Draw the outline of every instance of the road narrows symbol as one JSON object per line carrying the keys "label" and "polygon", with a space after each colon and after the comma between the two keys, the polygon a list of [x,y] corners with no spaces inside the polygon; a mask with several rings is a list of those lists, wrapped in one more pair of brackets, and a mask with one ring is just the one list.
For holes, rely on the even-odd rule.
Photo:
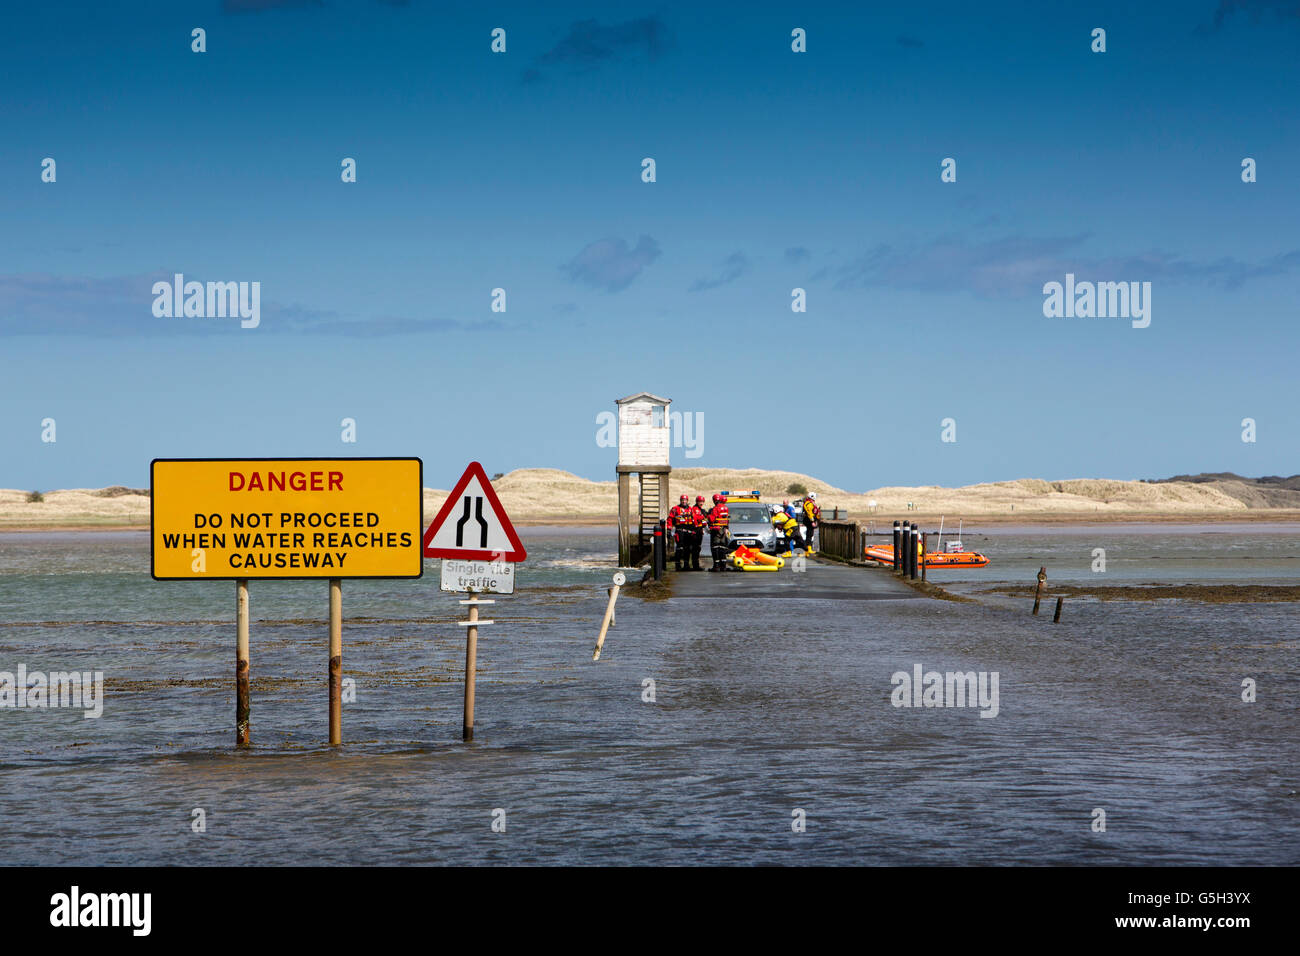
{"label": "road narrows symbol", "polygon": [[471,462],[444,502],[438,514],[423,534],[423,556],[463,561],[516,562],[526,559],[526,552],[479,462]]}
{"label": "road narrows symbol", "polygon": [[470,496],[465,496],[463,500],[464,504],[464,512],[456,526],[456,547],[463,547],[464,526],[469,519],[470,515]]}
{"label": "road narrows symbol", "polygon": [[[480,548],[487,548],[488,540],[489,526],[482,513],[484,500],[482,496],[474,496],[474,516],[480,527]],[[464,547],[464,535],[465,525],[469,521],[471,512],[470,505],[471,496],[466,495],[463,499],[464,507],[464,512],[456,526],[456,547]]]}

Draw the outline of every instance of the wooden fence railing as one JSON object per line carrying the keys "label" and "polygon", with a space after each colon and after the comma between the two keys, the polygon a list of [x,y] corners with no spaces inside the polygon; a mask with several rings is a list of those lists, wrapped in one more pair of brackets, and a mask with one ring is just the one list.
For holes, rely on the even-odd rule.
{"label": "wooden fence railing", "polygon": [[821,553],[846,560],[863,560],[863,529],[860,522],[845,520],[829,520],[824,517],[818,526],[818,539],[817,550]]}

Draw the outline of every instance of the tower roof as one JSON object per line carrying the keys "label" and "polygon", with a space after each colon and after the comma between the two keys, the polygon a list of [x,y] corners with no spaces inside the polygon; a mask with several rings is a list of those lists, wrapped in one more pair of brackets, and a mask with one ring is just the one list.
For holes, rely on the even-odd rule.
{"label": "tower roof", "polygon": [[639,392],[620,399],[616,400],[616,405],[621,405],[639,401],[649,401],[653,403],[666,405],[670,403],[671,399],[660,397],[648,392]]}

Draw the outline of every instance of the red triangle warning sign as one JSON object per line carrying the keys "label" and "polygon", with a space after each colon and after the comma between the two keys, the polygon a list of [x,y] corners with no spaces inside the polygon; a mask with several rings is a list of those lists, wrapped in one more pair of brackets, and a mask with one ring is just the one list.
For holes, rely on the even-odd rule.
{"label": "red triangle warning sign", "polygon": [[514,562],[524,561],[526,552],[480,463],[471,462],[425,533],[423,539],[423,555],[427,557]]}

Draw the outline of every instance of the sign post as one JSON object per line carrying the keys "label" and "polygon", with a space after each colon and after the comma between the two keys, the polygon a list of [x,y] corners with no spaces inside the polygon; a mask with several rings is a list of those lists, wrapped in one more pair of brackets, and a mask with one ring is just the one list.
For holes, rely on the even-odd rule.
{"label": "sign post", "polygon": [[469,605],[469,619],[467,623],[466,658],[466,671],[464,700],[462,737],[463,741],[473,740],[478,624],[478,609],[479,603],[470,591],[470,599],[460,603]]}
{"label": "sign post", "polygon": [[329,742],[332,746],[341,744],[341,696],[342,681],[341,666],[342,642],[341,579],[330,579],[328,584],[329,596],[329,650],[328,673],[329,711]]}
{"label": "sign post", "polygon": [[329,740],[334,745],[341,743],[342,578],[419,578],[424,570],[418,531],[422,525],[422,464],[419,458],[386,458],[292,459],[155,459],[151,466],[151,575],[156,580],[236,580],[236,745],[247,746],[251,734],[248,580],[325,578],[329,583]]}
{"label": "sign post", "polygon": [[480,463],[476,461],[470,463],[423,536],[423,556],[441,558],[440,590],[469,593],[469,598],[458,603],[469,607],[468,620],[456,622],[466,628],[466,669],[462,738],[466,742],[473,740],[478,627],[495,622],[478,618],[478,607],[495,601],[478,599],[481,593],[509,594],[514,592],[514,563],[526,559],[526,552]]}
{"label": "sign post", "polygon": [[249,745],[250,735],[249,658],[249,609],[247,580],[241,579],[236,581],[237,605],[236,699],[236,745],[241,747]]}
{"label": "sign post", "polygon": [[467,626],[466,657],[466,678],[464,702],[462,740],[467,741],[473,740],[478,626],[495,623],[491,620],[478,620],[478,606],[485,604],[495,604],[494,600],[478,600],[474,592],[470,591],[470,599],[458,602],[469,607],[468,621],[459,622],[461,626]]}

